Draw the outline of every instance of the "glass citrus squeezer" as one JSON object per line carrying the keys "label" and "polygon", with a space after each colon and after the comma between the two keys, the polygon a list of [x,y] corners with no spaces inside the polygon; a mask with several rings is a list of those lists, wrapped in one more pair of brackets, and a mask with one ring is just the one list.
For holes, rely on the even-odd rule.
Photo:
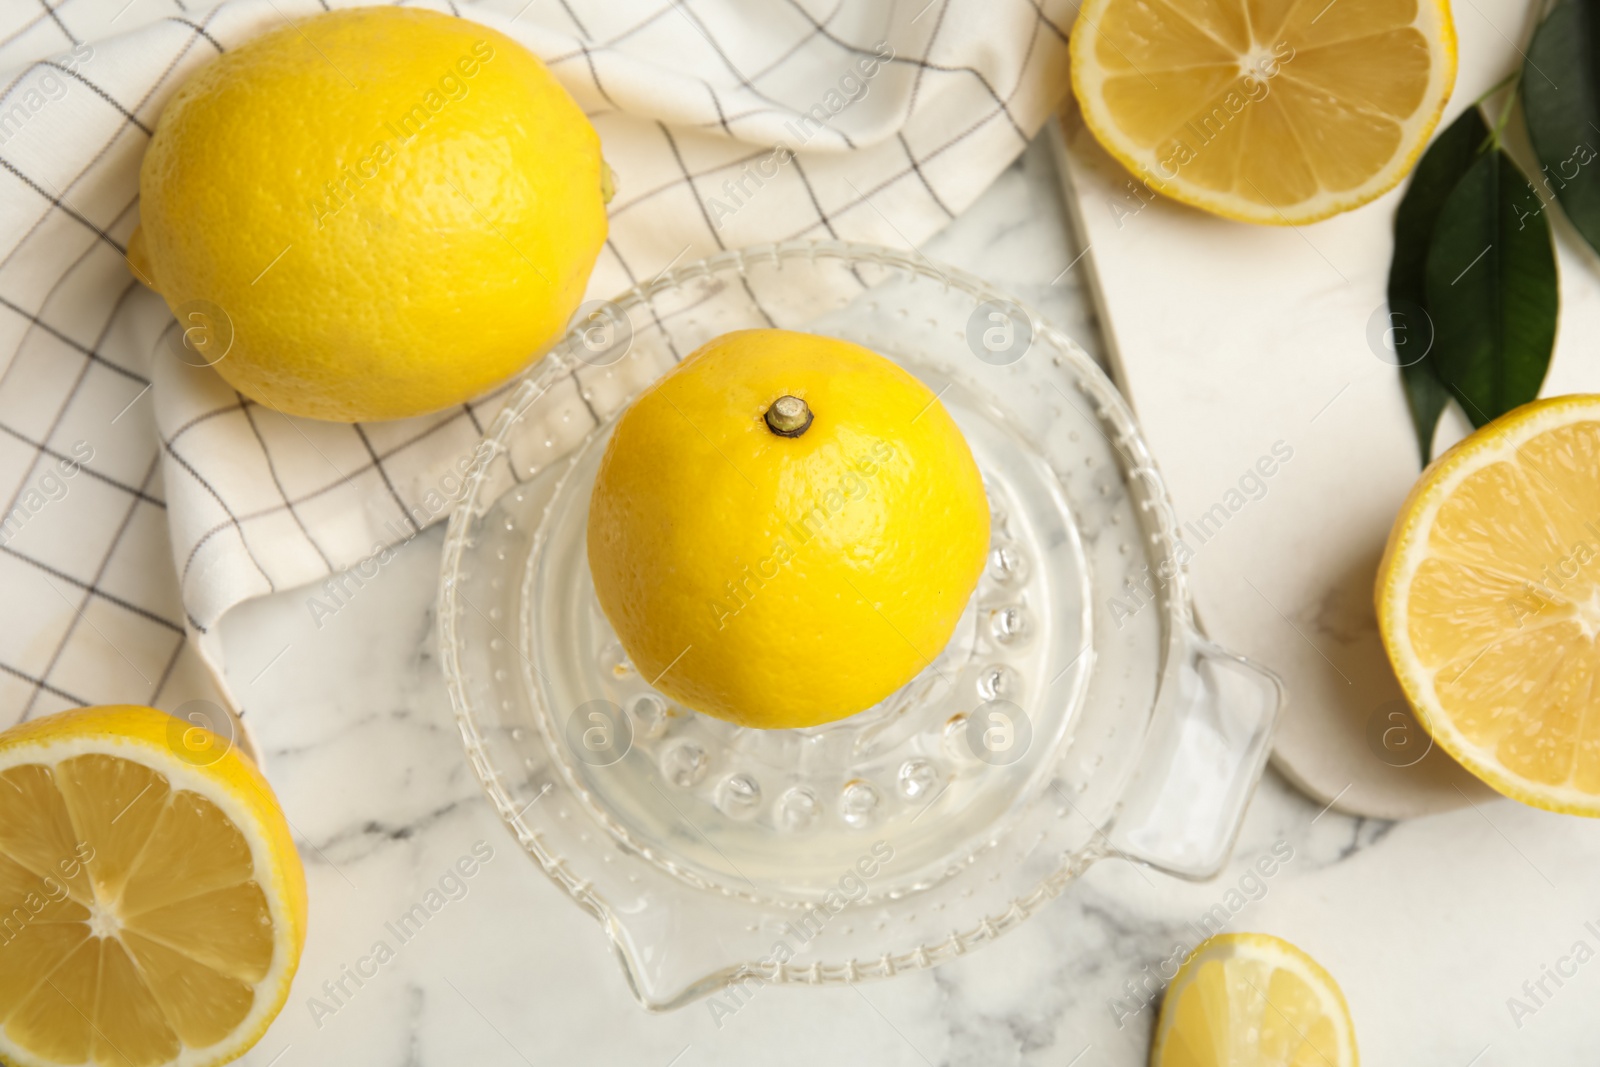
{"label": "glass citrus squeezer", "polygon": [[[580,310],[575,328],[520,381],[484,439],[445,541],[438,630],[446,679],[469,759],[492,803],[527,854],[598,924],[642,1006],[668,1011],[736,982],[837,983],[888,977],[959,956],[1027,921],[1096,860],[1116,856],[1186,878],[1208,878],[1224,865],[1265,759],[1284,692],[1273,674],[1208,642],[1192,616],[1177,525],[1162,481],[1124,399],[1084,350],[1020,304],[975,278],[908,252],[839,242],[797,242],[722,253]],[[584,549],[588,499],[615,418],[654,378],[705,342],[730,330],[773,326],[846,338],[896,361],[933,389],[964,432],[984,477],[993,519],[989,563],[951,642],[928,668],[882,704],[847,719],[807,730],[745,729],[674,705],[633,668],[597,605]]]}

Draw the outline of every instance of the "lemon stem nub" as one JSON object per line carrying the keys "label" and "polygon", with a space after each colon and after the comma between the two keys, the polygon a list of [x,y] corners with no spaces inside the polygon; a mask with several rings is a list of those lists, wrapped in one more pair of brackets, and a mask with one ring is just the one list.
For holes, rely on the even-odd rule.
{"label": "lemon stem nub", "polygon": [[792,438],[802,436],[813,422],[813,414],[804,401],[797,397],[786,395],[774,401],[765,414],[765,422],[771,431],[780,436]]}

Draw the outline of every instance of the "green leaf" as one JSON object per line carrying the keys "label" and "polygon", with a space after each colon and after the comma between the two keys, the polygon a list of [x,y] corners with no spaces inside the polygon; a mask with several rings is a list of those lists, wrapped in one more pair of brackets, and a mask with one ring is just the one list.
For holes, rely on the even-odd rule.
{"label": "green leaf", "polygon": [[[1600,5],[1594,0],[1561,0],[1538,27],[1528,48],[1522,76],[1524,113],[1530,137],[1543,170],[1536,180],[1557,197],[1570,220],[1591,247],[1600,252],[1600,120]],[[1536,213],[1541,205],[1536,198],[1523,208]]]}
{"label": "green leaf", "polygon": [[1417,436],[1422,467],[1431,462],[1432,443],[1438,422],[1450,397],[1450,393],[1440,381],[1431,362],[1425,357],[1400,369],[1412,419]]}
{"label": "green leaf", "polygon": [[1478,157],[1446,198],[1437,217],[1426,263],[1426,306],[1436,329],[1431,359],[1440,378],[1477,427],[1535,398],[1548,368],[1555,333],[1558,302],[1556,266],[1547,216],[1526,213],[1526,204],[1533,191],[1523,174],[1503,149]]}
{"label": "green leaf", "polygon": [[1426,262],[1436,220],[1447,196],[1484,149],[1490,134],[1478,107],[1470,107],[1437,137],[1418,163],[1395,217],[1395,244],[1388,284],[1389,334],[1398,360],[1424,466],[1430,461],[1434,430],[1450,395],[1438,378],[1428,352],[1434,344],[1434,328],[1426,310]]}

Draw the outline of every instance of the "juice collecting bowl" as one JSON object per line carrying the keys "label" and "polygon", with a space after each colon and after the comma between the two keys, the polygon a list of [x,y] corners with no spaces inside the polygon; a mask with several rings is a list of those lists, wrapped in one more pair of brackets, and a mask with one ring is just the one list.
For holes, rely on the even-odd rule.
{"label": "juice collecting bowl", "polygon": [[[491,801],[525,851],[601,926],[641,1005],[672,1010],[734,982],[834,983],[892,976],[959,956],[1027,920],[1097,859],[1116,856],[1192,880],[1213,876],[1224,865],[1265,760],[1284,692],[1273,674],[1206,641],[1193,620],[1183,563],[1189,558],[1163,484],[1125,401],[1090,356],[1047,322],[978,279],[915,255],[862,244],[795,242],[722,253],[580,310],[574,329],[520,381],[480,445],[446,537],[438,605],[443,670],[469,758]],[[815,729],[744,730],[675,705],[634,670],[598,607],[584,549],[589,493],[614,420],[638,393],[693,349],[730,330],[773,326],[851,340],[890,358],[927,383],[963,429],[984,477],[994,528],[987,569],[948,648],[902,691],[859,715]],[[780,576],[755,561],[731,561],[729,578],[749,597]]]}

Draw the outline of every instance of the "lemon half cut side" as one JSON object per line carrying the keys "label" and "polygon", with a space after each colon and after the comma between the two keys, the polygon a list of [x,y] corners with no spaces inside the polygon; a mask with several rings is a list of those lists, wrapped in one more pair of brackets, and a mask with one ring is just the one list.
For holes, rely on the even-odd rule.
{"label": "lemon half cut side", "polygon": [[16,1067],[94,1064],[100,1067],[207,1067],[236,1059],[258,1041],[285,1002],[304,942],[307,909],[304,873],[285,820],[261,774],[245,757],[211,734],[200,748],[189,744],[187,725],[151,708],[97,707],[43,718],[0,734],[0,1062]]}
{"label": "lemon half cut side", "polygon": [[1105,148],[1149,187],[1190,205],[1234,220],[1279,225],[1306,224],[1366,203],[1394,186],[1415,165],[1452,91],[1457,65],[1455,35],[1447,0],[1087,0],[1071,37],[1072,83],[1088,127]]}
{"label": "lemon half cut side", "polygon": [[1531,805],[1569,814],[1600,816],[1600,715],[1595,712],[1595,680],[1600,668],[1600,396],[1580,395],[1532,402],[1483,427],[1430,465],[1402,506],[1377,575],[1376,603],[1382,639],[1402,686],[1425,728],[1451,756],[1500,793]]}
{"label": "lemon half cut side", "polygon": [[1359,1057],[1353,1024],[1343,994],[1329,973],[1297,946],[1274,936],[1254,933],[1221,934],[1202,943],[1183,964],[1165,994],[1150,1059],[1151,1067],[1358,1067]]}

